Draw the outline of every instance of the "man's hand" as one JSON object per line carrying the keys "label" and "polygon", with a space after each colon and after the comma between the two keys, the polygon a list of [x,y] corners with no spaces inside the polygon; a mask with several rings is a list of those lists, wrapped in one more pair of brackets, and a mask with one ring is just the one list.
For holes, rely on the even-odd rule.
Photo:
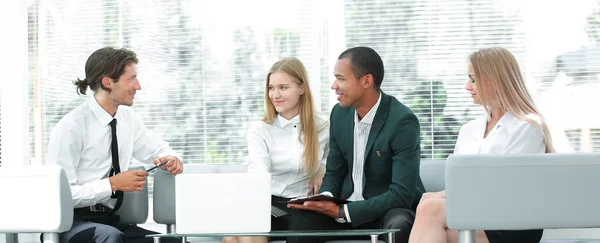
{"label": "man's hand", "polygon": [[117,173],[115,176],[109,177],[109,181],[111,185],[112,191],[121,191],[125,192],[134,191],[142,191],[143,187],[146,183],[146,178],[148,174],[146,171],[133,170]]}
{"label": "man's hand", "polygon": [[288,204],[288,208],[290,208],[302,210],[309,210],[326,215],[333,218],[337,218],[338,216],[339,205],[335,204],[334,202],[326,201],[307,201],[303,203],[305,204]]}
{"label": "man's hand", "polygon": [[173,156],[163,156],[165,157],[155,158],[154,161],[153,161],[155,165],[158,165],[163,162],[168,161],[165,165],[161,166],[161,168],[167,170],[170,174],[175,175],[179,174],[183,172],[183,164],[177,157]]}
{"label": "man's hand", "polygon": [[420,203],[426,200],[433,198],[445,198],[445,189],[444,191],[436,192],[434,192],[424,193],[421,198]]}

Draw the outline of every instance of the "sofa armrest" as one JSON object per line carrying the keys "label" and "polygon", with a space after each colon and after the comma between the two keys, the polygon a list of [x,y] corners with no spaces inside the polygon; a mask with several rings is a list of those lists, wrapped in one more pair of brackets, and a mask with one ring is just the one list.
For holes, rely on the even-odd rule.
{"label": "sofa armrest", "polygon": [[436,192],[444,190],[445,186],[444,177],[446,160],[422,160],[420,163],[420,177],[422,181],[427,192]]}
{"label": "sofa armrest", "polygon": [[4,166],[0,167],[0,195],[3,195],[4,200],[0,200],[0,233],[58,233],[66,231],[71,228],[73,220],[73,203],[69,183],[64,171],[59,165],[28,165],[24,166]]}
{"label": "sofa armrest", "polygon": [[[156,223],[170,225],[175,223],[175,177],[167,172],[157,169],[154,174],[153,193],[153,218]],[[188,170],[187,165],[185,170]]]}
{"label": "sofa armrest", "polygon": [[581,153],[579,154],[540,154],[518,155],[449,155],[446,166],[446,204],[447,224],[449,228],[459,230],[508,230],[600,227],[600,194],[596,193],[600,184],[600,153]]}
{"label": "sofa armrest", "polygon": [[[124,197],[123,202],[116,214],[120,216],[120,223],[129,224],[142,224],[146,222],[148,217],[149,208],[148,185],[148,178],[146,178],[146,184],[141,192],[124,192]],[[133,166],[128,169],[131,170],[145,170],[144,166]]]}

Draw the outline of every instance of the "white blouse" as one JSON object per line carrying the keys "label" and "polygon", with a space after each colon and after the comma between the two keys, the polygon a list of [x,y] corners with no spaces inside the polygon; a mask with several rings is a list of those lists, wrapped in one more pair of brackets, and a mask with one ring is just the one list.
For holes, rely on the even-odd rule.
{"label": "white blouse", "polygon": [[[545,144],[541,127],[532,124],[526,121],[518,119],[507,111],[492,129],[486,138],[483,137],[486,127],[486,117],[481,117],[471,121],[462,126],[459,133],[454,151],[454,154],[508,154],[531,153],[545,153]],[[540,125],[539,118],[534,118]]]}
{"label": "white blouse", "polygon": [[[292,198],[307,195],[310,184],[310,179],[308,175],[304,170],[304,163],[302,157],[304,146],[302,142],[298,139],[300,121],[298,116],[288,120],[278,115],[272,126],[262,121],[257,121],[251,124],[247,134],[249,162],[248,172],[252,173],[261,172],[267,172],[272,174],[272,195],[288,198]],[[329,150],[329,118],[324,114],[317,112],[316,117],[318,133],[318,156],[321,166],[325,166]]]}

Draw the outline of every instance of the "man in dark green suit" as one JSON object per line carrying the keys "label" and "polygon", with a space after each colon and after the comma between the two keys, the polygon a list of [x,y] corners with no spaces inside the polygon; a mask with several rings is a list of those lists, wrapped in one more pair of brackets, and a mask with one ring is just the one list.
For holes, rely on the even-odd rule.
{"label": "man in dark green suit", "polygon": [[[345,51],[339,56],[334,69],[335,80],[332,86],[338,96],[339,104],[332,109],[330,117],[330,151],[328,156],[325,174],[320,193],[349,200],[348,204],[340,205],[327,201],[309,201],[303,204],[289,204],[289,207],[299,209],[292,214],[290,230],[306,230],[383,228],[402,229],[395,236],[395,242],[407,242],[414,219],[416,207],[424,191],[424,187],[419,176],[420,154],[420,130],[417,118],[411,110],[393,97],[383,93],[380,89],[384,74],[383,60],[373,49],[366,47],[355,47]],[[287,243],[312,242],[323,242],[332,238],[322,237],[288,237]]]}

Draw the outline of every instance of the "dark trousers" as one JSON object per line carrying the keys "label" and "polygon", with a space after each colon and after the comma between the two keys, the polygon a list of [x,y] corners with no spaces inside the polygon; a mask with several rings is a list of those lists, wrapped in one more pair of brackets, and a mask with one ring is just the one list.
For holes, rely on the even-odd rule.
{"label": "dark trousers", "polygon": [[[290,230],[339,230],[362,229],[400,229],[402,230],[394,235],[395,242],[400,243],[404,243],[408,242],[409,236],[415,217],[415,210],[400,208],[395,208],[386,212],[384,216],[380,219],[354,227],[350,223],[342,224],[338,223],[332,218],[312,211],[296,210],[293,211],[291,221],[289,227]],[[287,237],[287,243],[321,243],[329,240],[342,239],[370,239],[367,237],[308,237]],[[379,238],[388,241],[386,235]]]}
{"label": "dark trousers", "polygon": [[[125,224],[118,224],[114,226],[91,222],[75,221],[71,229],[60,234],[60,242],[71,243],[152,243],[154,242],[153,238],[146,237],[146,235],[153,234],[159,234],[156,232],[150,231],[135,225]],[[181,239],[171,238],[162,238],[161,242],[177,243],[182,241]]]}
{"label": "dark trousers", "polygon": [[542,240],[543,230],[516,230],[518,231],[510,230],[484,230],[485,233],[490,243],[538,243]]}
{"label": "dark trousers", "polygon": [[[290,200],[290,198],[285,198],[272,195],[272,206],[281,209],[289,214],[279,217],[271,216],[271,231],[275,231],[288,230],[291,219],[291,214],[293,210],[288,208],[286,202]],[[269,240],[273,241],[280,240],[285,240],[285,237],[269,237]]]}
{"label": "dark trousers", "polygon": [[[119,223],[119,215],[110,215],[106,212],[92,212],[80,209],[75,209],[74,216],[74,221],[71,229],[59,235],[60,242],[69,243],[154,243],[153,238],[146,237],[146,235],[159,233],[153,231],[147,230],[132,224],[123,224]],[[181,239],[171,238],[164,238],[160,241],[172,243],[181,242]]]}

